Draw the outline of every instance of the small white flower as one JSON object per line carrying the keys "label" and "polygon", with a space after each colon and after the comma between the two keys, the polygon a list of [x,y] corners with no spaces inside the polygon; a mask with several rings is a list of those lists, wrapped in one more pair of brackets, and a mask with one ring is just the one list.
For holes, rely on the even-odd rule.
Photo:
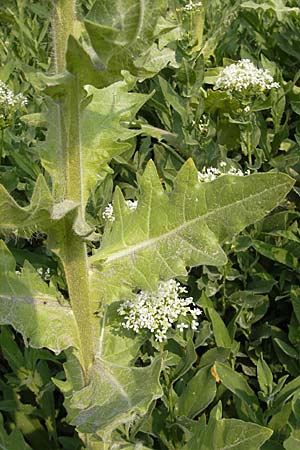
{"label": "small white flower", "polygon": [[224,67],[218,75],[214,89],[218,89],[228,91],[230,94],[235,92],[253,95],[257,93],[280,87],[279,83],[275,82],[268,70],[259,69],[248,59],[243,59],[235,63],[225,67]]}
{"label": "small white flower", "polygon": [[189,327],[188,324],[187,324],[183,322],[182,322],[178,324],[177,327],[178,328],[180,332],[182,332]]}
{"label": "small white flower", "polygon": [[[154,334],[155,340],[161,342],[167,338],[167,332],[178,320],[182,316],[186,316],[190,315],[192,318],[192,329],[196,330],[199,324],[196,318],[201,314],[201,310],[195,307],[192,297],[182,297],[179,295],[187,292],[186,288],[181,286],[176,280],[172,279],[165,282],[160,282],[158,286],[157,292],[152,292],[142,291],[136,295],[131,300],[127,300],[120,305],[118,312],[124,319],[121,325],[127,329],[131,329],[137,333],[143,330],[148,330]],[[182,322],[176,326],[181,332],[190,326],[186,323]]]}
{"label": "small white flower", "polygon": [[[212,181],[221,176],[226,175],[242,176],[250,174],[250,170],[248,170],[244,173],[241,169],[238,169],[234,167],[229,168],[227,171],[221,171],[220,169],[212,167],[206,168],[204,167],[202,171],[203,172],[198,171],[198,181],[201,182],[208,182]],[[224,168],[228,165],[225,161],[221,161],[219,164],[220,167]]]}
{"label": "small white flower", "polygon": [[[110,203],[109,203],[102,213],[102,218],[106,221],[111,222],[111,223],[115,221],[115,218],[113,209],[113,205]],[[129,210],[132,211],[136,210],[138,202],[135,200],[126,200],[126,203]]]}
{"label": "small white flower", "polygon": [[188,3],[182,7],[182,11],[187,12],[197,11],[201,9],[202,5],[202,1],[194,2],[191,0]]}
{"label": "small white flower", "polygon": [[106,221],[110,222],[114,222],[115,221],[115,217],[113,213],[113,206],[110,202],[104,210],[102,214],[102,218]]}
{"label": "small white flower", "polygon": [[0,128],[5,128],[11,125],[13,118],[14,114],[28,103],[27,99],[21,93],[15,94],[7,85],[7,84],[0,80]]}

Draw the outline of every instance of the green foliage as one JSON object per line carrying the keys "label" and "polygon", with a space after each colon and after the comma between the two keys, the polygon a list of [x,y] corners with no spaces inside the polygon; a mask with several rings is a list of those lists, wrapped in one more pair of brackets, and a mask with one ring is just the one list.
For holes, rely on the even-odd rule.
{"label": "green foliage", "polygon": [[[299,6],[296,1],[203,1],[201,5],[184,8],[185,1],[87,0],[77,2],[77,19],[73,0],[46,2],[15,0],[1,5],[0,78],[11,90],[28,98],[27,111],[16,111],[0,137],[0,344],[1,350],[0,413],[0,445],[7,449],[48,450],[151,450],[220,450],[234,447],[239,450],[292,450],[299,446],[300,412],[299,213],[298,209],[300,88],[299,83]],[[123,301],[148,290],[159,296],[159,281],[177,278],[203,313],[199,326],[192,326],[184,315],[169,329],[166,341],[159,342],[150,331],[124,330],[119,310]],[[267,69],[280,87],[269,92],[231,93],[215,88],[218,75],[225,66],[246,58],[262,69]],[[199,181],[211,166],[221,175],[209,182]],[[111,203],[113,221],[105,220],[104,210]],[[136,209],[128,200],[138,201]]]}

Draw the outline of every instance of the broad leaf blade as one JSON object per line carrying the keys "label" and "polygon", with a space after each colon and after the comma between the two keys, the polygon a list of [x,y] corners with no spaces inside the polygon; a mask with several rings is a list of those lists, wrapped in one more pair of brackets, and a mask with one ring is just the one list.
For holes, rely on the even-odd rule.
{"label": "broad leaf blade", "polygon": [[216,383],[215,379],[211,373],[211,366],[207,366],[198,370],[198,371],[189,382],[183,392],[179,398],[178,403],[178,415],[186,416],[190,417],[194,417],[203,411],[213,400],[215,396],[216,392]]}
{"label": "broad leaf blade", "polygon": [[[155,38],[155,31],[158,19],[166,13],[167,8],[165,0],[102,0],[95,2],[84,22],[92,45],[99,59],[98,65],[102,64],[103,69],[107,74],[106,78],[100,71],[99,76],[100,83],[108,84],[121,78],[121,70],[127,70],[135,76],[143,77],[152,76],[168,64],[174,57],[174,52],[168,49],[161,51],[157,62],[157,46],[154,42]],[[90,67],[89,71],[95,80],[94,70]],[[153,59],[155,60],[153,65],[147,64]]]}
{"label": "broad leaf blade", "polygon": [[215,422],[213,427],[209,429],[208,433],[209,437],[209,445],[204,446],[203,450],[232,450],[230,449],[239,450],[259,450],[264,442],[270,438],[272,434],[272,430],[254,423],[244,422],[237,419],[222,419]]}
{"label": "broad leaf blade", "polygon": [[60,296],[54,287],[49,286],[41,280],[39,276],[29,263],[25,263],[22,273],[18,274],[15,273],[15,263],[12,256],[2,241],[0,243],[0,325],[11,325],[22,334],[25,340],[29,340],[31,346],[37,348],[46,347],[57,353],[69,347],[73,347],[78,348],[78,338],[76,325],[72,310],[69,306],[64,306],[59,302]]}
{"label": "broad leaf blade", "polygon": [[[112,300],[122,295],[129,295],[132,288],[156,289],[158,280],[186,274],[186,266],[196,266],[202,264],[219,266],[226,263],[226,256],[220,245],[239,232],[248,225],[260,219],[280,202],[293,185],[293,181],[287,175],[274,173],[253,175],[245,177],[223,176],[210,183],[199,183],[193,162],[188,160],[177,176],[174,189],[170,194],[164,192],[153,163],[149,163],[140,183],[141,194],[137,210],[130,213],[126,207],[123,197],[117,189],[114,201],[115,221],[110,232],[105,235],[100,250],[89,259],[96,266],[92,276],[93,287],[98,297]],[[97,261],[102,271],[97,271]]]}
{"label": "broad leaf blade", "polygon": [[[145,414],[153,400],[161,397],[162,393],[159,383],[159,376],[161,369],[161,359],[159,358],[153,361],[151,365],[143,368],[129,367],[121,366],[117,364],[109,363],[104,360],[97,358],[90,374],[90,383],[80,391],[74,394],[71,402],[73,422],[81,432],[90,433],[109,433],[123,423],[127,423],[133,420],[137,417]],[[143,385],[142,389],[136,388]]]}

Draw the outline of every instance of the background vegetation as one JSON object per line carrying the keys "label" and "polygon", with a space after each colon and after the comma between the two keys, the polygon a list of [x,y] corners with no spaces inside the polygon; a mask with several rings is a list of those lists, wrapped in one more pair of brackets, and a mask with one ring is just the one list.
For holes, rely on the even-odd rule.
{"label": "background vegetation", "polygon": [[[185,2],[169,1],[169,15],[159,22],[165,31],[161,39],[176,55],[159,74],[137,85],[137,91],[152,95],[140,111],[133,126],[142,130],[133,148],[112,160],[112,170],[89,198],[88,213],[100,238],[104,224],[102,213],[112,198],[113,187],[119,186],[127,199],[137,199],[137,179],[143,172],[148,161],[153,158],[164,188],[170,191],[178,169],[191,156],[200,172],[206,167],[219,167],[222,160],[230,166],[253,172],[276,170],[289,174],[296,182],[286,201],[266,218],[247,229],[225,246],[228,263],[221,267],[204,266],[192,269],[187,278],[180,280],[204,311],[199,332],[168,340],[169,359],[162,380],[164,395],[149,412],[146,418],[129,431],[130,437],[150,448],[197,450],[205,438],[195,431],[196,421],[211,417],[207,427],[216,427],[217,418],[239,419],[270,428],[274,433],[262,446],[249,438],[242,450],[296,450],[300,444],[300,235],[299,231],[300,111],[300,8],[297,0],[268,0],[264,1],[212,0],[203,2],[205,15],[186,15],[181,8]],[[51,3],[31,0],[10,0],[0,7],[0,79],[28,98],[27,110],[17,113],[11,126],[1,131],[1,151],[0,182],[22,206],[28,205],[41,166],[36,148],[45,140],[45,127],[24,121],[20,116],[42,111],[42,98],[39,71],[53,71],[50,22]],[[21,449],[46,450],[83,448],[80,439],[66,420],[62,397],[52,380],[63,379],[64,354],[56,356],[47,350],[35,350],[25,345],[21,337],[8,326],[1,326],[0,393],[0,441],[8,450]],[[251,98],[251,114],[246,118],[238,101],[213,87],[219,68],[242,58],[250,59],[255,65],[269,70],[281,87],[268,96]],[[59,262],[45,247],[43,234],[36,232],[29,241],[16,236],[2,236],[20,268],[27,259],[45,280],[53,283],[64,293],[65,281]],[[150,340],[140,349],[139,362],[146,361],[156,344]],[[84,15],[92,5],[92,0],[78,1],[78,15]],[[231,433],[241,434],[238,422],[231,422]],[[96,239],[89,247],[98,247]],[[17,427],[23,435],[13,433]],[[250,136],[250,147],[245,136]]]}

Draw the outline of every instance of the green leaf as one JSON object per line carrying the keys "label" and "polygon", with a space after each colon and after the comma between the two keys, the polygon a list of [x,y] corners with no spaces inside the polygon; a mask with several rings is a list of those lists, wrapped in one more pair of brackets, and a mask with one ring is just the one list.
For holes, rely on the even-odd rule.
{"label": "green leaf", "polygon": [[219,315],[215,310],[212,303],[208,297],[203,293],[201,297],[201,306],[203,307],[205,314],[210,320],[212,324],[214,336],[216,343],[218,347],[229,348],[232,346],[232,341],[228,331],[225,324],[222,319]]}
{"label": "green leaf", "polygon": [[194,435],[190,440],[183,448],[183,450],[253,450],[259,450],[265,441],[269,439],[272,434],[272,430],[254,423],[246,422],[236,419],[222,419],[219,417],[223,411],[219,407],[217,411],[215,407],[211,413],[208,424],[204,428],[202,423],[195,427]]}
{"label": "green leaf", "polygon": [[[83,103],[80,121],[80,154],[82,165],[82,186],[83,202],[85,206],[92,189],[96,186],[97,182],[103,180],[107,173],[112,171],[108,166],[112,158],[118,156],[134,147],[134,137],[140,134],[143,130],[131,128],[131,123],[139,109],[152,96],[128,92],[134,87],[135,79],[124,73],[126,80],[120,81],[102,89],[97,89],[91,86],[86,87],[86,96],[82,101],[90,101],[86,107]],[[47,141],[41,145],[40,154],[43,165],[51,176],[53,185],[53,191],[56,199],[55,192],[62,192],[66,189],[60,168],[64,167],[66,155],[63,149],[70,138],[71,126],[68,122],[63,123],[64,129],[62,129],[60,105],[48,98],[48,111],[47,116],[48,128]],[[73,94],[71,84],[64,88],[67,93],[63,102],[64,107],[68,105],[69,99]],[[61,96],[58,101],[62,102]]]}
{"label": "green leaf", "polygon": [[186,274],[186,266],[196,266],[202,264],[219,266],[226,263],[226,256],[220,244],[230,239],[248,225],[260,219],[280,202],[293,185],[293,181],[286,175],[273,173],[252,175],[247,177],[223,176],[210,183],[199,183],[196,169],[192,160],[188,160],[177,175],[174,189],[170,194],[164,191],[153,163],[149,163],[139,183],[141,193],[136,212],[129,211],[119,190],[116,190],[113,206],[116,219],[111,228],[105,234],[100,249],[89,259],[95,267],[91,274],[92,287],[97,297],[113,300],[119,296],[130,295],[131,289],[136,287],[148,290],[156,289],[158,280]]}
{"label": "green leaf", "polygon": [[184,348],[184,353],[179,362],[172,373],[171,374],[171,378],[173,383],[180,377],[184,375],[192,366],[196,361],[197,359],[197,354],[193,343],[191,339],[187,343],[185,350]]}
{"label": "green leaf", "polygon": [[255,249],[258,252],[264,256],[274,261],[278,262],[287,266],[299,272],[300,271],[300,267],[299,263],[298,258],[284,248],[275,247],[274,245],[262,241],[252,240],[252,245]]}
{"label": "green leaf", "polygon": [[[149,366],[143,367],[133,367],[129,365],[137,353],[141,342],[133,336],[126,336],[116,329],[116,305],[110,305],[106,310],[102,319],[101,333],[94,363],[89,372],[89,382],[85,384],[82,375],[82,370],[76,358],[72,355],[68,357],[68,362],[65,366],[67,381],[55,380],[55,384],[65,393],[66,400],[65,404],[70,422],[82,433],[99,433],[104,440],[108,438],[111,432],[119,426],[132,421],[136,418],[145,414],[154,400],[162,396],[162,390],[159,382],[159,378],[162,366],[162,357],[155,358]],[[142,385],[142,389],[137,387]]]}
{"label": "green leaf", "polygon": [[88,106],[83,112],[81,124],[82,129],[83,177],[85,202],[86,202],[92,188],[96,186],[99,176],[103,170],[110,171],[107,165],[113,157],[117,156],[132,148],[134,144],[133,139],[136,135],[140,134],[142,130],[134,129],[129,129],[131,122],[140,108],[152,96],[135,93],[129,93],[128,90],[132,88],[134,83],[129,79],[126,81],[122,81],[115,83],[104,89],[97,89],[90,86],[87,90],[89,96],[92,95],[92,100]]}
{"label": "green leaf", "polygon": [[265,361],[262,355],[262,353],[257,363],[257,376],[260,388],[266,395],[271,394],[271,393],[273,389],[273,375],[271,370]]}
{"label": "green leaf", "polygon": [[197,371],[193,377],[188,383],[185,389],[179,398],[178,403],[178,415],[187,416],[193,418],[204,410],[213,400],[216,394],[216,383],[215,379],[211,373],[211,366],[206,366]]}
{"label": "green leaf", "polygon": [[[161,359],[157,358],[151,365],[143,368],[127,367],[105,361],[100,358],[96,358],[95,363],[90,372],[90,381],[88,385],[78,392],[75,392],[71,400],[72,416],[72,423],[77,427],[79,431],[86,433],[109,433],[118,426],[133,420],[137,417],[145,414],[153,400],[161,397],[162,393],[159,383],[159,376],[161,369]],[[137,386],[143,386],[143,389],[137,389]]]}
{"label": "green leaf", "polygon": [[261,446],[272,434],[272,430],[253,423],[246,422],[236,419],[222,419],[217,421],[214,427],[210,429],[209,438],[210,443],[207,449],[212,450],[235,450],[259,450]]}
{"label": "green leaf", "polygon": [[21,432],[17,429],[15,429],[8,435],[5,430],[3,424],[3,419],[1,413],[0,416],[0,446],[1,450],[31,450],[31,447],[27,444],[26,443]]}
{"label": "green leaf", "polygon": [[0,325],[11,325],[22,334],[25,340],[29,340],[31,346],[35,348],[46,347],[57,353],[71,346],[78,348],[78,340],[77,329],[72,310],[68,305],[63,305],[61,296],[54,287],[47,285],[39,276],[33,267],[26,261],[21,274],[15,273],[15,263],[14,259],[3,242],[0,240]]}
{"label": "green leaf", "polygon": [[[167,49],[162,50],[158,53],[156,44],[154,44],[155,36],[155,29],[159,18],[165,15],[167,8],[165,0],[98,0],[94,4],[86,18],[85,22],[85,26],[95,53],[99,56],[98,64],[107,74],[107,85],[120,78],[121,70],[129,70],[133,75],[141,77],[153,76],[159,70],[165,66],[170,60],[174,58],[174,53]],[[149,64],[154,58],[153,65]],[[103,78],[106,75],[100,74]]]}
{"label": "green leaf", "polygon": [[300,428],[296,429],[294,429],[289,437],[284,442],[284,448],[287,450],[295,450],[298,448],[300,448]]}
{"label": "green leaf", "polygon": [[215,366],[216,373],[220,379],[223,385],[246,404],[250,416],[255,420],[259,409],[259,403],[257,398],[254,392],[250,387],[247,382],[245,377],[241,374],[235,371],[227,365],[220,362],[216,361]]}
{"label": "green leaf", "polygon": [[48,230],[52,222],[59,220],[77,207],[77,205],[70,201],[65,201],[59,204],[54,205],[54,201],[44,178],[41,174],[37,180],[29,206],[23,207],[19,206],[13,198],[9,194],[4,187],[0,185],[0,207],[1,211],[0,222],[0,229],[5,232],[16,233],[14,234],[29,237],[35,231],[44,231]]}

